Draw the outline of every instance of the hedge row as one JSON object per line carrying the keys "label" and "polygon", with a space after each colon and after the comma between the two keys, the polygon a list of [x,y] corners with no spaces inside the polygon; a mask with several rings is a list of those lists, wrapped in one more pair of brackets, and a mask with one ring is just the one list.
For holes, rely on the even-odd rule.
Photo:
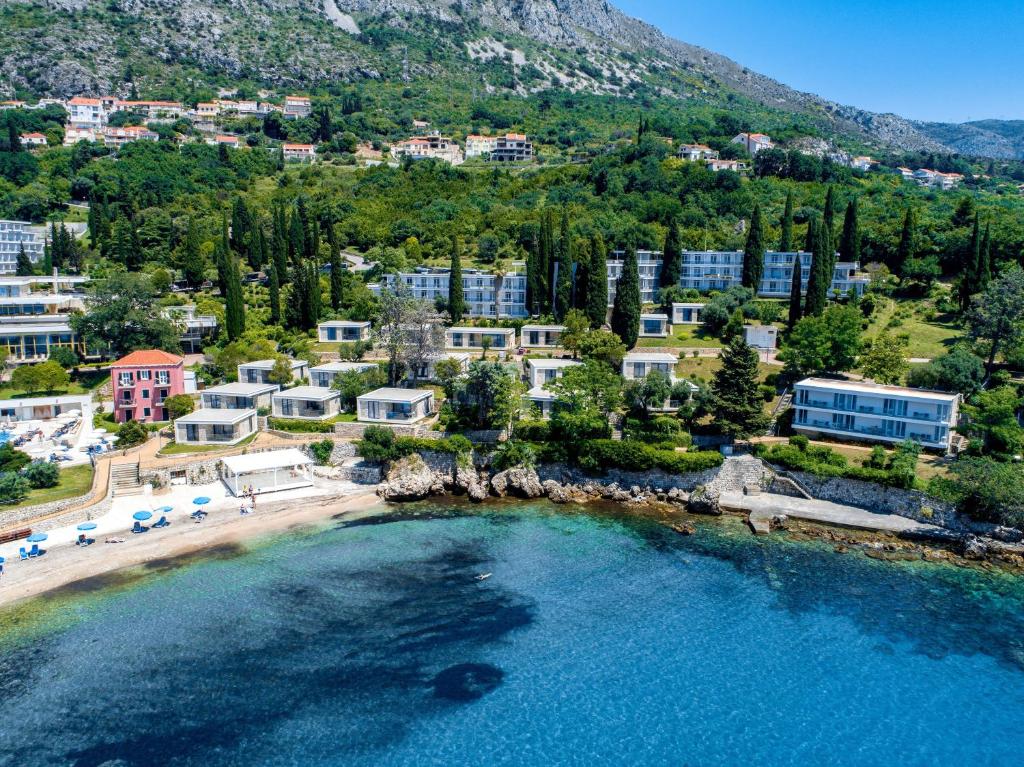
{"label": "hedge row", "polygon": [[718,451],[679,452],[674,450],[659,449],[645,443],[629,440],[618,441],[607,439],[602,440],[587,440],[578,446],[575,461],[580,467],[592,471],[599,471],[609,468],[615,468],[633,471],[644,471],[656,469],[675,474],[699,472],[720,466],[724,459]]}
{"label": "hedge row", "polygon": [[333,423],[296,419],[268,418],[268,425],[270,429],[295,433],[333,433]]}
{"label": "hedge row", "polygon": [[472,443],[465,437],[461,435],[454,435],[443,439],[437,439],[413,437],[395,437],[394,444],[396,453],[401,456],[428,451],[449,453],[455,455],[467,453],[472,450]]}

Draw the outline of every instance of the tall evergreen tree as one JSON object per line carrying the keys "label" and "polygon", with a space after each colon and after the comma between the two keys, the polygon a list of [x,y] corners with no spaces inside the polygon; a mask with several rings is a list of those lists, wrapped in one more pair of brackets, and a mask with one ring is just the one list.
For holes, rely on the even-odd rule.
{"label": "tall evergreen tree", "polygon": [[827,189],[823,212],[822,223],[824,233],[829,237],[830,241],[835,242],[835,208],[836,208],[834,187],[830,185]]}
{"label": "tall evergreen tree", "polygon": [[288,258],[289,266],[298,269],[301,265],[306,252],[306,233],[303,220],[297,207],[291,214],[289,225],[288,244]]}
{"label": "tall evergreen tree", "polygon": [[849,202],[846,209],[839,249],[839,258],[844,262],[860,262],[860,256],[861,240],[859,228],[857,199],[853,198]]}
{"label": "tall evergreen tree", "polygon": [[179,266],[181,270],[183,279],[190,289],[196,289],[204,282],[206,264],[200,249],[200,237],[196,223],[193,217],[188,217],[185,236],[179,260]]}
{"label": "tall evergreen tree", "polygon": [[[44,274],[50,274],[54,267],[60,269],[64,260],[63,247],[64,249],[64,242],[61,231],[57,226],[57,222],[51,222],[49,234],[49,240],[44,250],[46,255]],[[61,223],[61,229],[63,229],[63,223]]]}
{"label": "tall evergreen tree", "polygon": [[764,413],[764,404],[759,392],[758,365],[759,359],[756,351],[746,343],[741,335],[735,335],[721,356],[722,366],[715,374],[711,387],[714,402],[714,420],[724,434],[736,438],[744,438],[758,433],[767,426],[767,419]]}
{"label": "tall evergreen tree", "polygon": [[268,274],[269,307],[270,311],[270,323],[274,325],[279,325],[281,320],[280,295],[280,283],[278,275],[276,263],[271,259]]}
{"label": "tall evergreen tree", "polygon": [[813,223],[814,229],[814,246],[805,301],[805,315],[810,316],[820,315],[826,306],[830,281],[831,259],[828,254],[829,248],[828,238],[823,223],[815,219]]}
{"label": "tall evergreen tree", "polygon": [[682,245],[678,225],[673,218],[668,225],[663,251],[663,260],[659,286],[665,288],[679,285],[682,273]]}
{"label": "tall evergreen tree", "polygon": [[916,257],[916,223],[912,208],[908,206],[905,211],[899,244],[892,265],[892,271],[902,277],[903,268],[906,262]]}
{"label": "tall evergreen tree", "polygon": [[572,247],[567,210],[563,209],[556,248],[556,283],[554,313],[556,321],[561,322],[573,305],[573,262]]}
{"label": "tall evergreen tree", "polygon": [[752,289],[757,294],[763,277],[764,267],[765,246],[760,204],[755,204],[745,245],[742,269],[742,285]]}
{"label": "tall evergreen tree", "polygon": [[532,226],[528,229],[524,229],[521,241],[526,252],[526,301],[527,311],[532,315],[540,314],[540,297],[543,291],[541,280],[542,265],[540,263],[538,228]]}
{"label": "tall evergreen tree", "polygon": [[802,260],[799,253],[794,254],[788,318],[788,326],[790,330],[802,316]]}
{"label": "tall evergreen tree", "polygon": [[808,221],[803,251],[809,253],[813,253],[816,246],[816,237],[818,229],[818,224],[817,216],[812,213],[808,220]]}
{"label": "tall evergreen tree", "polygon": [[572,307],[578,309],[585,313],[588,299],[588,291],[590,286],[589,277],[589,272],[591,261],[591,241],[587,238],[582,238],[574,241],[572,251],[574,263],[573,296]]}
{"label": "tall evergreen tree", "polygon": [[972,295],[979,292],[980,272],[982,257],[980,222],[979,214],[975,213],[971,238],[966,262],[963,266],[958,285],[958,297],[961,311],[966,311],[970,306]]}
{"label": "tall evergreen tree", "polygon": [[451,249],[448,292],[448,310],[452,323],[458,323],[465,314],[465,307],[461,260],[461,245],[456,235],[452,239]]}
{"label": "tall evergreen tree", "polygon": [[628,349],[632,349],[638,339],[642,303],[636,251],[633,247],[628,247],[625,254],[622,273],[617,282],[611,317],[611,330],[617,334]]}
{"label": "tall evergreen tree", "polygon": [[138,271],[142,264],[142,255],[136,230],[131,220],[126,216],[119,216],[114,223],[110,250],[110,254],[113,259],[124,265],[128,271]]}
{"label": "tall evergreen tree", "polygon": [[552,290],[554,286],[555,242],[554,231],[554,212],[547,209],[542,219],[539,243],[539,254],[538,265],[540,269],[540,279],[537,286],[541,288],[541,294],[539,298],[540,312],[544,314],[549,313],[552,307]]}
{"label": "tall evergreen tree", "polygon": [[35,271],[34,267],[24,247],[24,243],[19,243],[19,247],[16,259],[16,276],[30,276],[34,275]]}
{"label": "tall evergreen tree", "polygon": [[248,262],[253,270],[257,270],[261,267],[258,262],[261,254],[256,250],[253,233],[255,226],[254,217],[241,196],[235,198],[232,209],[231,220],[230,240],[233,251]]}
{"label": "tall evergreen tree", "polygon": [[288,238],[289,232],[284,206],[278,205],[273,212],[271,252],[277,271],[280,284],[286,284],[289,279],[289,260],[288,256],[289,250]]}
{"label": "tall evergreen tree", "polygon": [[225,308],[225,323],[228,340],[233,341],[241,337],[245,329],[245,303],[242,291],[237,259],[229,248],[224,251],[223,258],[225,267],[226,285]]}
{"label": "tall evergreen tree", "polygon": [[330,250],[330,301],[332,309],[336,311],[340,309],[343,295],[343,271],[340,245],[338,241],[334,223],[328,221],[327,230],[327,239]]}
{"label": "tall evergreen tree", "polygon": [[985,291],[990,283],[992,276],[991,242],[990,231],[990,223],[987,221],[981,243],[980,250],[979,266],[977,272],[977,276],[978,290]]}
{"label": "tall evergreen tree", "polygon": [[782,252],[788,252],[792,251],[794,246],[793,237],[793,195],[791,189],[787,194],[781,225],[781,233],[779,249]]}
{"label": "tall evergreen tree", "polygon": [[214,257],[217,274],[217,283],[220,294],[226,300],[227,296],[229,277],[229,267],[230,245],[229,241],[227,216],[225,215],[222,221],[222,233],[220,238],[215,245],[214,252]]}
{"label": "tall evergreen tree", "polygon": [[599,234],[594,234],[591,238],[589,269],[587,273],[588,279],[586,310],[592,328],[599,328],[605,323],[607,315],[608,292],[607,269],[607,253],[604,241]]}

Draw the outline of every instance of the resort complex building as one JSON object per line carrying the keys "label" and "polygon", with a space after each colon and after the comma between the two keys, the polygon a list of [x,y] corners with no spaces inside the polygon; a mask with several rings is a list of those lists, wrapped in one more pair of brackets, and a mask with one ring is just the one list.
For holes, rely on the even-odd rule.
{"label": "resort complex building", "polygon": [[272,413],[275,417],[311,420],[324,420],[337,416],[340,412],[340,393],[334,390],[315,386],[300,386],[272,394]]}
{"label": "resort complex building", "polygon": [[197,315],[195,306],[179,306],[166,308],[162,313],[164,317],[170,320],[180,332],[180,340],[183,350],[187,353],[198,353],[209,339],[217,333],[217,317],[213,315]]}
{"label": "resort complex building", "polygon": [[[514,272],[500,275],[478,269],[465,269],[462,276],[463,294],[467,316],[476,318],[519,319],[529,316],[526,305],[526,275]],[[413,298],[435,303],[447,303],[449,292],[449,270],[440,268],[421,268],[411,272],[405,272],[384,276],[384,285],[393,290],[397,282],[405,284]]]}
{"label": "resort complex building", "polygon": [[437,133],[431,133],[423,136],[414,136],[407,140],[395,143],[391,148],[391,154],[396,158],[401,159],[406,157],[412,160],[437,159],[455,165],[461,164],[464,160],[463,151],[454,140],[448,137],[444,137]]}
{"label": "resort complex building", "polygon": [[71,348],[81,357],[87,357],[87,352],[84,343],[80,341],[66,316],[49,314],[38,316],[8,316],[0,320],[0,347],[7,350],[7,364],[18,365],[48,361],[52,349],[59,347]]}
{"label": "resort complex building", "polygon": [[520,345],[527,348],[558,348],[561,344],[561,336],[565,329],[563,325],[524,325],[520,332]]}
{"label": "resort complex building", "polygon": [[198,445],[209,445],[213,444],[234,445],[257,432],[257,411],[252,409],[236,409],[230,408],[222,409],[205,407],[194,412],[178,418],[174,423],[175,442],[179,444]]}
{"label": "resort complex building", "polygon": [[[270,377],[276,362],[273,358],[251,362],[243,363],[238,366],[237,375],[239,382],[254,384],[256,383],[265,384],[271,383]],[[308,380],[309,364],[304,360],[297,360],[288,358],[288,363],[292,373],[292,381],[301,382]]]}
{"label": "resort complex building", "polygon": [[[21,276],[0,276],[0,317],[30,317],[44,315],[53,315],[84,309],[84,293],[63,290],[67,287],[87,281],[85,277],[72,277],[55,275],[51,277]],[[49,289],[36,289],[40,287]]]}
{"label": "resort complex building", "polygon": [[17,268],[17,259],[22,249],[34,265],[43,259],[45,244],[45,234],[43,229],[34,227],[25,221],[0,220],[0,274],[7,274],[14,275]]}
{"label": "resort complex building", "polygon": [[516,346],[516,334],[514,329],[510,328],[451,327],[445,329],[445,347],[452,349],[484,349],[485,343],[489,345],[489,349],[496,351],[510,351]]}
{"label": "resort complex building", "polygon": [[159,350],[154,349],[133,352],[111,364],[112,393],[115,410],[115,420],[120,423],[132,420],[147,422],[165,421],[170,420],[164,403],[168,397],[185,393],[184,376],[184,358]]}
{"label": "resort complex building", "polygon": [[663,352],[644,352],[634,351],[626,354],[623,359],[622,366],[622,377],[627,380],[639,380],[645,378],[650,372],[661,372],[668,376],[671,380],[675,381],[675,366],[679,361],[676,355]]}
{"label": "resort complex building", "polygon": [[317,327],[318,333],[318,340],[322,343],[369,341],[371,333],[371,323],[367,321],[356,321],[332,320],[319,323]]}
{"label": "resort complex building", "polygon": [[312,386],[330,389],[338,375],[350,372],[363,372],[379,368],[379,363],[375,362],[328,362],[310,368],[310,381]]}
{"label": "resort complex building", "polygon": [[669,332],[669,316],[663,313],[645,313],[640,315],[639,337],[649,337],[664,338],[668,336]]}
{"label": "resort complex building", "polygon": [[960,395],[949,393],[870,383],[807,378],[794,385],[794,409],[793,430],[806,434],[832,436],[844,439],[898,443],[908,439],[918,442],[924,447],[948,452],[958,417]]}
{"label": "resort complex building", "polygon": [[432,414],[434,406],[434,395],[431,389],[405,389],[384,387],[357,397],[357,417],[360,422],[403,424],[410,424],[423,420]]}
{"label": "resort complex building", "polygon": [[271,399],[273,394],[280,390],[276,384],[253,384],[234,382],[208,388],[200,392],[201,407],[216,410],[257,410],[265,408],[269,410],[272,403]]}
{"label": "resort complex building", "polygon": [[705,304],[701,302],[673,302],[671,324],[699,325],[702,321],[702,315]]}
{"label": "resort complex building", "polygon": [[527,383],[530,388],[541,386],[561,378],[566,368],[583,364],[577,360],[554,359],[527,359],[524,364]]}

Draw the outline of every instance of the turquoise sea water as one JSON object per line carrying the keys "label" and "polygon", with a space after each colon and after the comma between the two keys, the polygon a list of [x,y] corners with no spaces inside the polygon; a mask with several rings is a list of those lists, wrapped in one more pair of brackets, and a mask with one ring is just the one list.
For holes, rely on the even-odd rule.
{"label": "turquoise sea water", "polygon": [[0,615],[0,765],[676,765],[1020,765],[1024,759],[1024,585],[1015,578],[935,566],[879,563],[817,545],[754,538],[729,522],[711,521],[690,538],[613,513],[563,513],[546,504],[489,506],[423,505],[404,507],[400,516],[290,535],[246,551],[224,550],[187,563],[156,563],[145,577],[95,588],[87,585]]}

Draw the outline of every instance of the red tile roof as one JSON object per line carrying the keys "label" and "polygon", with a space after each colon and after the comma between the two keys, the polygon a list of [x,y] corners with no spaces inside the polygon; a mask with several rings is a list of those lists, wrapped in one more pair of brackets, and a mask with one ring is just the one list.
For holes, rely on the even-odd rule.
{"label": "red tile roof", "polygon": [[183,364],[184,360],[182,357],[160,350],[141,350],[130,353],[112,364],[112,367],[138,367],[160,365],[176,365]]}

